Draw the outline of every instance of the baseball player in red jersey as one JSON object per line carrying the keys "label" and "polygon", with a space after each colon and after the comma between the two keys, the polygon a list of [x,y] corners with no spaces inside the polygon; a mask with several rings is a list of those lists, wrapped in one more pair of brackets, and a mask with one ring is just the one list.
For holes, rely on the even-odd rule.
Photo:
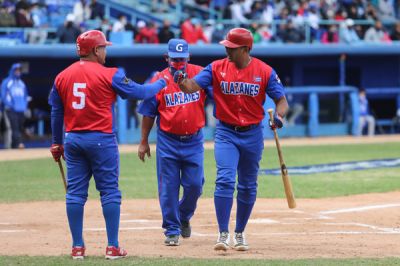
{"label": "baseball player in red jersey", "polygon": [[[208,89],[187,94],[183,93],[176,84],[171,82],[166,88],[153,97],[143,101],[139,107],[139,112],[144,116],[142,122],[142,136],[138,151],[139,158],[144,161],[145,155],[150,156],[150,148],[148,142],[148,137],[156,116],[158,129],[157,134],[157,145],[156,152],[159,199],[162,213],[164,233],[166,237],[164,243],[168,246],[179,246],[179,235],[187,239],[191,234],[190,220],[196,208],[197,201],[201,194],[204,180],[203,162],[204,158],[203,137],[202,128],[205,124],[205,112],[204,105]],[[182,39],[171,39],[168,43],[168,54],[166,58],[169,66],[155,76],[153,80],[163,76],[171,76],[178,70],[185,71],[189,77],[193,77],[201,71],[202,67],[188,63],[189,59],[188,43]],[[179,200],[180,185],[184,188],[181,200]]]}
{"label": "baseball player in red jersey", "polygon": [[[69,66],[57,76],[49,97],[49,103],[52,107],[51,114],[52,140],[51,152],[55,161],[59,161],[64,155],[64,146],[67,169],[67,181],[66,210],[73,242],[71,255],[73,259],[83,259],[85,255],[85,246],[82,235],[84,206],[87,199],[89,182],[92,175],[94,176],[96,187],[100,194],[106,226],[108,241],[106,252],[106,259],[118,259],[126,256],[127,252],[119,246],[118,237],[120,213],[121,193],[118,186],[119,166],[119,152],[114,127],[113,112],[117,94],[124,98],[146,99],[154,95],[167,84],[165,79],[161,79],[149,85],[140,85],[128,79],[122,69],[104,67],[106,55],[106,46],[111,45],[101,31],[93,30],[82,33],[77,39],[77,50],[80,60]],[[63,125],[65,125],[65,136],[63,145]]]}
{"label": "baseball player in red jersey", "polygon": [[238,173],[237,196],[237,208],[236,223],[233,246],[235,250],[244,251],[249,248],[245,238],[244,231],[256,199],[257,189],[257,179],[259,164],[264,146],[263,142],[262,123],[265,113],[263,105],[267,95],[273,99],[276,105],[276,111],[274,119],[274,126],[282,127],[282,120],[288,110],[288,106],[285,96],[284,89],[276,73],[271,67],[260,60],[249,55],[253,42],[252,34],[248,30],[241,28],[234,28],[228,32],[226,39],[220,42],[226,48],[227,58],[215,61],[210,64],[193,79],[188,79],[186,73],[180,71],[175,73],[174,79],[179,85],[180,89],[186,93],[194,93],[212,84],[215,104],[214,114],[219,121],[216,128],[215,139],[215,157],[217,168],[216,187],[214,195],[214,200],[219,229],[219,234],[217,242],[214,247],[215,250],[227,250],[230,244],[229,221],[236,181],[236,173]]}

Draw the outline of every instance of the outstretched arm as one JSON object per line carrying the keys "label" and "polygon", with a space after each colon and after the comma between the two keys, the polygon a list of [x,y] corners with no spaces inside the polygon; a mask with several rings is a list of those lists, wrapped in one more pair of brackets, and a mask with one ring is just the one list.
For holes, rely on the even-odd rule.
{"label": "outstretched arm", "polygon": [[174,75],[174,80],[178,85],[181,90],[186,93],[192,93],[198,91],[202,89],[206,89],[210,86],[212,85],[212,67],[210,63],[207,67],[206,67],[198,74],[192,79],[187,79],[187,74],[181,71],[176,71]]}
{"label": "outstretched arm", "polygon": [[[186,73],[184,73],[180,71],[177,71],[174,76],[174,80],[178,85],[181,91],[182,91],[185,93],[193,93],[197,91],[201,90],[201,88],[194,79],[187,79],[186,77]],[[181,72],[181,73],[177,73],[180,72]],[[175,77],[178,76],[177,78]],[[180,74],[180,78],[179,76]]]}
{"label": "outstretched arm", "polygon": [[139,99],[147,99],[153,96],[166,86],[167,82],[166,78],[162,78],[153,83],[149,84],[142,85],[135,82],[125,76],[125,71],[119,68],[112,78],[112,86],[118,95],[119,95],[124,99],[130,98]]}

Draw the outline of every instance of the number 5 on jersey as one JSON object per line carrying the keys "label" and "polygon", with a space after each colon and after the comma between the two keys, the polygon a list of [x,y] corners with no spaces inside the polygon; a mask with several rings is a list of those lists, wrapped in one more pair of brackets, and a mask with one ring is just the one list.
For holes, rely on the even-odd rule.
{"label": "number 5 on jersey", "polygon": [[73,101],[72,103],[72,107],[75,109],[83,109],[85,106],[85,98],[86,96],[84,92],[79,90],[80,89],[85,89],[86,87],[86,83],[74,83],[73,88],[73,94],[74,96],[79,98],[79,102]]}

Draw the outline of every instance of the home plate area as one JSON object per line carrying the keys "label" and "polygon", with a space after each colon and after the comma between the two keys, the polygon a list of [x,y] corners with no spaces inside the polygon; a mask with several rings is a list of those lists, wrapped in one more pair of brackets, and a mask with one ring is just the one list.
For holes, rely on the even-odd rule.
{"label": "home plate area", "polygon": [[[357,195],[353,196],[322,199],[297,199],[297,209],[288,209],[285,199],[258,199],[246,229],[246,235],[251,250],[244,252],[239,252],[232,249],[225,252],[214,252],[213,246],[217,238],[217,225],[214,210],[213,199],[201,199],[194,217],[192,219],[192,236],[188,239],[181,239],[179,247],[168,247],[163,245],[164,237],[161,225],[161,215],[157,200],[123,200],[120,229],[120,243],[128,252],[130,256],[159,257],[226,258],[292,259],[307,258],[350,258],[373,257],[400,257],[400,199],[400,191],[390,193]],[[70,236],[65,213],[65,202],[34,202],[30,203],[0,204],[0,211],[9,215],[0,217],[0,255],[44,255],[51,256],[68,255],[70,251]],[[99,256],[104,255],[106,240],[104,220],[102,216],[100,202],[93,200],[89,200],[85,209],[84,235],[88,256]],[[234,232],[235,204],[232,211],[230,232]]]}

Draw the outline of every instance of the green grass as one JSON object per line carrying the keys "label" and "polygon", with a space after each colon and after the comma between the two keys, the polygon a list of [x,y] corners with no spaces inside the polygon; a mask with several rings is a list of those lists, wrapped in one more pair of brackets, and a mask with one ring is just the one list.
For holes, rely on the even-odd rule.
{"label": "green grass", "polygon": [[[58,167],[51,159],[38,159],[35,160],[0,162],[0,202],[12,202],[50,200],[64,200],[64,191]],[[386,192],[400,189],[399,168],[383,168],[379,169],[297,176],[291,175],[295,195],[299,198],[317,198],[376,192]],[[318,146],[284,147],[283,152],[287,167],[316,164],[388,158],[398,158],[400,154],[400,143],[380,144],[334,145]],[[120,185],[124,198],[157,198],[157,187],[155,163],[154,157],[144,163],[137,159],[136,153],[121,155],[120,180]],[[280,176],[260,175],[258,196],[271,198],[284,197],[282,182]],[[205,175],[206,179],[203,197],[212,197],[214,189],[215,175],[216,171],[213,150],[205,150]],[[261,169],[270,168],[279,168],[278,159],[275,147],[269,147],[265,149],[261,163]],[[99,198],[92,182],[89,194],[91,198]]]}
{"label": "green grass", "polygon": [[201,265],[201,266],[206,265],[249,266],[261,265],[280,266],[292,265],[297,266],[301,266],[305,265],[310,266],[327,266],[348,265],[352,266],[367,265],[381,266],[400,265],[400,258],[368,259],[312,259],[290,260],[256,260],[252,259],[246,260],[208,259],[184,259],[162,258],[146,258],[130,257],[122,260],[114,261],[107,261],[101,257],[93,257],[87,258],[83,261],[74,261],[69,257],[34,257],[22,256],[16,257],[4,256],[0,256],[0,265],[36,265],[40,266],[45,265],[118,265],[155,265],[170,266],[188,265],[192,266]]}

